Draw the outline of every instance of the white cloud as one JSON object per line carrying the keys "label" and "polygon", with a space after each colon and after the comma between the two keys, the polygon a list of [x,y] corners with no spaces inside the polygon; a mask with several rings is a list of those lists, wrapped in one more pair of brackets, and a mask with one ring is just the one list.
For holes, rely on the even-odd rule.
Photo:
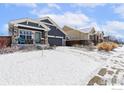
{"label": "white cloud", "polygon": [[0,33],[3,35],[7,35],[8,33],[8,24],[4,24],[1,29],[2,32]]}
{"label": "white cloud", "polygon": [[35,8],[31,11],[32,14],[37,16],[38,18],[41,17],[49,16],[50,17],[59,25],[62,27],[62,26],[66,25],[78,28],[92,27],[91,26],[96,28],[97,30],[101,31],[105,31],[106,34],[112,34],[112,35],[116,34],[117,37],[123,37],[123,35],[121,31],[123,31],[124,29],[124,22],[118,21],[109,21],[105,22],[105,24],[104,25],[98,24],[98,23],[94,21],[94,17],[93,19],[89,17],[83,13],[79,11],[74,12],[72,11],[73,12],[70,11],[62,13],[55,13],[54,14],[53,9],[49,8],[44,8],[40,10],[41,9]]}
{"label": "white cloud", "polygon": [[51,12],[51,9],[50,8],[46,8],[40,9],[35,8],[31,11],[30,12],[30,13],[37,16],[37,17],[41,17],[41,15],[46,14]]}
{"label": "white cloud", "polygon": [[5,4],[5,6],[14,5],[19,7],[23,7],[36,8],[37,6],[37,4],[33,3],[17,3],[13,4]]}
{"label": "white cloud", "polygon": [[60,6],[54,3],[49,3],[48,6],[50,8],[55,8],[60,10],[62,8]]}
{"label": "white cloud", "polygon": [[124,4],[119,4],[121,5],[115,6],[113,7],[114,11],[114,13],[119,14],[123,19],[124,17]]}
{"label": "white cloud", "polygon": [[55,22],[61,26],[66,25],[68,25],[78,27],[87,25],[88,22],[90,22],[89,16],[88,18],[85,14],[81,13],[66,12],[62,14],[47,13],[46,12],[51,10],[47,9],[49,10],[45,11],[45,12],[44,14],[44,10],[37,12],[37,10],[32,11],[33,14],[39,17],[43,17],[48,16],[52,18]]}
{"label": "white cloud", "polygon": [[108,21],[108,23],[107,21],[105,25],[103,25],[103,29],[107,35],[108,34],[113,35],[120,38],[124,38],[124,31],[123,33],[124,29],[124,22],[118,21]]}
{"label": "white cloud", "polygon": [[[80,28],[84,27],[88,27],[93,26],[97,28],[99,31],[100,29],[100,27],[96,24],[98,23],[93,22],[91,18],[90,18],[79,10],[75,12],[71,11],[63,12],[59,14],[58,13],[54,13],[54,9],[52,8],[60,9],[60,5],[59,7],[58,5],[54,3],[55,4],[48,4],[48,5],[47,9],[46,7],[41,9],[37,8],[34,8],[31,12],[31,14],[36,15],[38,17],[43,17],[48,16],[52,18],[55,22],[61,26],[66,25],[77,27],[82,27]],[[103,4],[71,4],[74,5],[79,5],[79,6],[83,5],[91,7],[100,6],[100,5],[102,6]]]}
{"label": "white cloud", "polygon": [[113,31],[124,30],[124,22],[118,21],[109,21],[105,24],[107,25],[104,25],[104,28],[108,29],[107,30],[112,32]]}
{"label": "white cloud", "polygon": [[106,4],[100,3],[78,3],[76,4],[71,4],[71,6],[78,7],[83,7],[90,8],[94,8],[98,6],[104,6]]}
{"label": "white cloud", "polygon": [[41,10],[40,10],[36,8],[31,11],[32,14],[37,16],[38,18],[48,16],[54,20],[57,24],[61,26],[61,27],[65,25],[72,26],[78,28],[80,28],[91,27],[91,26],[96,28],[96,29],[100,31],[101,30],[99,26],[99,25],[86,15],[79,11],[73,12],[65,12],[62,14],[57,14],[53,13],[51,8],[44,8]]}

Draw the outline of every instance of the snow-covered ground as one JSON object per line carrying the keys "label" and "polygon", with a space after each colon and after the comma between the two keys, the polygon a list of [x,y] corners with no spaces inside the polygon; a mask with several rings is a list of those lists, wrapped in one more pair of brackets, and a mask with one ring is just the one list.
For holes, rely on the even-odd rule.
{"label": "snow-covered ground", "polygon": [[[18,52],[11,54],[0,55],[0,85],[87,85],[90,80],[95,76],[99,76],[105,81],[106,79],[106,84],[109,85],[119,84],[123,85],[124,83],[124,69],[124,47],[119,48],[114,51],[109,53],[103,52],[99,52],[96,50],[92,51],[88,51],[84,49],[71,47],[57,47],[56,49],[52,50],[46,50],[42,51],[42,50],[37,51],[23,52]],[[106,68],[107,69],[106,73],[104,76],[100,76],[98,73],[102,68]],[[111,76],[107,71],[113,71],[113,73]],[[116,83],[113,77],[117,77],[117,81]],[[43,51],[43,56],[42,54]]]}

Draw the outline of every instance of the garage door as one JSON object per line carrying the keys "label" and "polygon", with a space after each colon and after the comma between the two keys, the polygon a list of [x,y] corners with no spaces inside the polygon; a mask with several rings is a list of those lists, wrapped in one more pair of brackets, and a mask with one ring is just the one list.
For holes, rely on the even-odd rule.
{"label": "garage door", "polygon": [[62,46],[62,38],[60,38],[48,37],[48,42],[50,45],[51,46],[55,45],[58,46]]}

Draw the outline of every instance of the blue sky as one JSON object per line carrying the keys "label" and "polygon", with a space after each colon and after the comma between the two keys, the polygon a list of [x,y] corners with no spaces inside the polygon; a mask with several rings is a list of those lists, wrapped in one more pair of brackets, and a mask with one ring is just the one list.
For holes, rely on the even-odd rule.
{"label": "blue sky", "polygon": [[0,31],[0,35],[8,35],[8,22],[15,19],[28,17],[33,19],[36,18],[47,16],[51,17],[54,21],[62,27],[65,25],[71,26],[75,28],[82,28],[94,26],[97,30],[103,30],[106,34],[110,34],[115,36],[119,38],[123,38],[124,40],[124,4],[97,4],[78,4],[80,3],[74,4],[68,4],[64,3],[56,4],[54,3],[50,4],[34,4],[32,3],[28,4],[20,3],[18,4],[0,4],[0,17],[1,15],[0,22],[0,26],[1,30]]}

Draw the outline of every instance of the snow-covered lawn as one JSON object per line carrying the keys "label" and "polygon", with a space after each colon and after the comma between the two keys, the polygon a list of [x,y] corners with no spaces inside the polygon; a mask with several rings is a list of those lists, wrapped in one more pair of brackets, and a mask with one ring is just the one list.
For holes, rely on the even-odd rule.
{"label": "snow-covered lawn", "polygon": [[[18,52],[11,54],[0,55],[0,85],[53,85],[87,85],[90,79],[97,74],[100,69],[105,67],[110,68],[111,66],[116,67],[116,66],[120,66],[117,61],[115,65],[112,60],[111,62],[111,59],[115,60],[121,60],[123,64],[124,60],[123,56],[124,49],[123,47],[121,48],[116,49],[114,52],[107,53],[103,52],[98,52],[97,50],[93,51],[87,51],[82,49],[70,47],[58,47],[54,50],[44,50],[43,53],[43,57],[42,54],[42,50],[37,51],[23,52]],[[120,55],[122,55],[122,58],[119,58]],[[107,76],[104,76],[105,80],[106,79],[105,77]],[[111,79],[109,77],[109,76],[107,78]],[[123,67],[118,67],[121,68]],[[121,75],[123,74],[122,72]],[[122,51],[123,49],[123,53]]]}

